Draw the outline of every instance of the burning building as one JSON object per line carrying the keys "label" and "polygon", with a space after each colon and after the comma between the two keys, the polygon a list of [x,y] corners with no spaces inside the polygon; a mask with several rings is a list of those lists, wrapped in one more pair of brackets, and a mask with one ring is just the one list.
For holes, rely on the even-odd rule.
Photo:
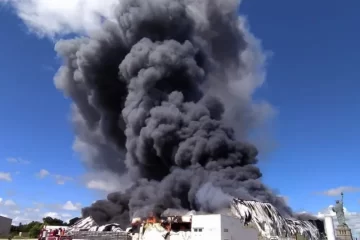
{"label": "burning building", "polygon": [[241,239],[239,238],[250,240],[254,240],[258,239],[258,233],[255,229],[247,228],[240,223],[238,219],[229,216],[218,214],[207,214],[205,215],[177,216],[171,217],[167,217],[155,222],[147,220],[139,229],[138,231],[131,233],[133,240],[143,239],[145,240],[149,239],[153,240],[157,239],[176,240],[189,239],[193,240],[200,239],[198,240],[209,239]]}
{"label": "burning building", "polygon": [[[197,228],[208,230],[210,225],[214,229],[220,229],[220,223],[215,225],[209,222],[219,217],[221,223],[224,219],[228,218],[232,224],[226,223],[222,228],[228,229],[232,226],[237,229],[241,229],[242,234],[248,234],[253,235],[251,232],[256,229],[256,240],[258,235],[265,239],[279,238],[296,238],[297,235],[301,235],[306,239],[321,239],[324,232],[324,227],[319,227],[312,221],[298,220],[290,217],[286,218],[279,213],[271,204],[252,201],[246,201],[238,199],[234,199],[228,212],[222,211],[222,214],[201,214],[191,211],[184,215],[172,216],[163,216],[160,220],[152,216],[143,221],[142,226],[140,219],[134,219],[132,227],[127,229],[129,232],[138,233],[142,236],[148,231],[156,231],[168,234],[170,236],[185,235],[189,235],[189,239],[193,239],[194,233],[196,236]],[[204,222],[199,224],[202,220]],[[194,220],[196,223],[194,226]]]}
{"label": "burning building", "polygon": [[[323,239],[325,235],[323,222],[319,220],[301,220],[295,219],[290,216],[282,216],[274,206],[268,203],[264,203],[253,201],[246,201],[238,199],[233,199],[230,209],[224,210],[219,214],[211,214],[197,213],[193,211],[186,212],[177,210],[169,210],[158,216],[151,214],[146,218],[134,218],[131,222],[130,227],[126,228],[126,235],[132,238],[132,240],[145,239],[150,239],[154,240],[159,239],[175,240],[180,239],[208,239],[206,236],[210,234],[215,239],[227,239],[233,235],[233,239],[238,239],[238,236],[248,236],[247,240],[260,238],[263,239],[299,239],[299,235],[305,239]],[[115,234],[120,233],[125,237],[125,232],[116,224],[107,224],[103,226],[98,226],[92,218],[88,217],[73,225],[67,234],[76,236],[83,235],[78,233],[83,231],[96,232],[106,232],[108,237],[110,232]],[[98,240],[104,235],[98,234]]]}

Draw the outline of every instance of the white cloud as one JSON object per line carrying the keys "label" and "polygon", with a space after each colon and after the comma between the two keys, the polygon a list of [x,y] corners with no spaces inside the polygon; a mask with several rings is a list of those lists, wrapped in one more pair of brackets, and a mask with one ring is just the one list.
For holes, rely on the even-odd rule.
{"label": "white cloud", "polygon": [[12,180],[12,178],[11,173],[5,172],[0,172],[0,180],[7,181],[11,182]]}
{"label": "white cloud", "polygon": [[38,177],[42,179],[48,176],[52,176],[55,180],[57,184],[62,185],[66,183],[67,181],[71,181],[74,179],[71,177],[58,174],[53,174],[49,172],[49,171],[45,169],[41,169],[36,175]]}
{"label": "white cloud", "polygon": [[15,215],[18,215],[22,212],[19,210],[14,210],[11,212]]}
{"label": "white cloud", "polygon": [[40,209],[38,208],[25,208],[25,211],[28,212],[40,212]]}
{"label": "white cloud", "polygon": [[[39,221],[41,222],[43,218],[47,216],[60,219],[68,222],[71,218],[80,216],[81,215],[79,210],[81,205],[80,203],[73,204],[71,201],[69,201],[62,205],[60,204],[51,204],[37,203],[33,203],[31,207],[22,207],[18,205],[13,205],[12,200],[7,200],[3,202],[0,215],[3,215],[13,219],[13,224],[17,225],[20,223],[27,223],[33,221]],[[7,204],[11,204],[5,207],[5,203]],[[77,207],[76,212],[74,207]],[[68,207],[71,206],[71,208]]]}
{"label": "white cloud", "polygon": [[62,185],[66,183],[64,182],[71,181],[74,179],[72,177],[60,175],[54,175],[54,177],[56,181],[57,184]]}
{"label": "white cloud", "polygon": [[349,192],[359,192],[360,190],[360,188],[359,187],[345,186],[341,186],[336,188],[335,188],[324,191],[323,192],[319,192],[319,194],[330,196],[338,196],[342,193]]}
{"label": "white cloud", "polygon": [[[354,212],[348,211],[344,206],[344,211],[347,225],[351,228],[353,235],[359,234],[360,232],[360,212]],[[321,218],[322,218],[325,216],[332,216],[334,220],[334,225],[336,226],[338,223],[336,218],[336,214],[332,211],[332,205],[331,205],[326,209],[325,209],[322,211],[318,212],[317,216]]]}
{"label": "white cloud", "polygon": [[81,205],[80,203],[73,204],[71,201],[68,201],[61,207],[65,210],[72,211],[76,211],[80,209]]}
{"label": "white cloud", "polygon": [[19,225],[20,223],[25,224],[26,224],[32,221],[41,221],[41,218],[32,218],[23,216],[19,216],[11,217],[13,216],[9,216],[7,217],[12,218],[12,225]]}
{"label": "white cloud", "polygon": [[29,164],[30,162],[30,161],[22,159],[23,158],[10,157],[6,159],[8,161],[6,162],[17,164]]}
{"label": "white cloud", "polygon": [[19,214],[18,210],[18,206],[17,205],[13,200],[9,199],[5,200],[5,199],[0,198],[0,214],[4,215],[4,214],[9,216],[10,215],[14,215]]}
{"label": "white cloud", "polygon": [[69,222],[70,219],[74,217],[71,214],[67,213],[61,213],[61,214],[57,212],[47,212],[45,213],[44,213],[42,217],[45,218],[45,217],[49,217],[54,218],[61,219],[62,221]]}
{"label": "white cloud", "polygon": [[45,169],[41,169],[37,175],[39,178],[44,178],[49,175],[50,175],[50,172]]}
{"label": "white cloud", "polygon": [[60,214],[56,212],[47,212],[43,214],[44,219],[45,217],[58,218],[59,219],[60,218]]}
{"label": "white cloud", "polygon": [[72,33],[88,33],[98,29],[101,23],[101,18],[113,18],[113,12],[115,7],[119,0],[107,0],[105,1],[93,0],[15,0],[8,0],[7,3],[14,7],[19,17],[28,27],[32,31],[41,36],[47,36],[52,38],[56,36]]}
{"label": "white cloud", "polygon": [[16,205],[16,203],[12,200],[8,200],[4,201],[4,206],[11,207],[17,206]]}

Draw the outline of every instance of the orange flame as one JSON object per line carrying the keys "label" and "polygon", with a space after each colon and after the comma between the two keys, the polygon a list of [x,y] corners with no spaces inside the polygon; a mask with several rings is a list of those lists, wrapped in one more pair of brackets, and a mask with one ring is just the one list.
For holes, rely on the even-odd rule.
{"label": "orange flame", "polygon": [[154,214],[152,213],[150,213],[146,221],[146,223],[153,224],[161,222],[159,221],[158,220]]}
{"label": "orange flame", "polygon": [[151,216],[147,218],[146,222],[152,224],[157,223],[157,221],[156,217],[152,216]]}

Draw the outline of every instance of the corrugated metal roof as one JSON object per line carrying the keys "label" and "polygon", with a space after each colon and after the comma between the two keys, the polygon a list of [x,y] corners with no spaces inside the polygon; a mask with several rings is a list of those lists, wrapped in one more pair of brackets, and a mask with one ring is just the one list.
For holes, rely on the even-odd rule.
{"label": "corrugated metal roof", "polygon": [[88,217],[81,219],[74,224],[70,227],[69,226],[68,232],[76,231],[89,230],[91,227],[98,226],[98,225],[90,215],[89,217]]}
{"label": "corrugated metal roof", "polygon": [[309,221],[302,221],[294,219],[288,218],[284,218],[277,210],[274,206],[269,203],[265,203],[253,201],[247,201],[239,199],[234,199],[231,206],[231,210],[234,215],[239,218],[243,220],[245,224],[250,223],[250,222],[256,225],[261,234],[268,237],[273,236],[293,236],[299,233],[305,236],[309,239],[319,239],[319,232],[316,226]]}
{"label": "corrugated metal roof", "polygon": [[68,232],[86,231],[99,232],[104,232],[108,231],[115,232],[121,232],[125,231],[120,227],[120,225],[116,223],[108,224],[107,224],[100,226],[98,225],[90,215],[89,217],[82,219],[77,222],[68,229]]}

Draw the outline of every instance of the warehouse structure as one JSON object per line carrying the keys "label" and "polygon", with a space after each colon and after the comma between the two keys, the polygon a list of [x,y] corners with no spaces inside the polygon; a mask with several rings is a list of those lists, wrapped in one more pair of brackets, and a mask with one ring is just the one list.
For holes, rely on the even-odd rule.
{"label": "warehouse structure", "polygon": [[11,229],[12,219],[2,216],[0,216],[0,236],[8,235],[9,234]]}
{"label": "warehouse structure", "polygon": [[303,221],[292,218],[288,216],[282,216],[274,206],[268,203],[264,203],[255,201],[247,201],[239,199],[233,199],[229,209],[225,209],[220,214],[200,214],[194,211],[187,212],[171,209],[166,210],[161,216],[156,216],[152,214],[147,218],[134,218],[131,222],[130,227],[122,226],[116,223],[106,224],[101,226],[97,224],[91,216],[80,220],[67,230],[67,235],[75,239],[110,239],[125,240],[129,239],[134,240],[155,240],[159,239],[174,240],[190,239],[194,240],[199,239],[245,239],[238,236],[246,236],[246,240],[259,239],[284,239],[288,240],[309,239],[313,240],[323,239],[324,223],[319,220]]}

